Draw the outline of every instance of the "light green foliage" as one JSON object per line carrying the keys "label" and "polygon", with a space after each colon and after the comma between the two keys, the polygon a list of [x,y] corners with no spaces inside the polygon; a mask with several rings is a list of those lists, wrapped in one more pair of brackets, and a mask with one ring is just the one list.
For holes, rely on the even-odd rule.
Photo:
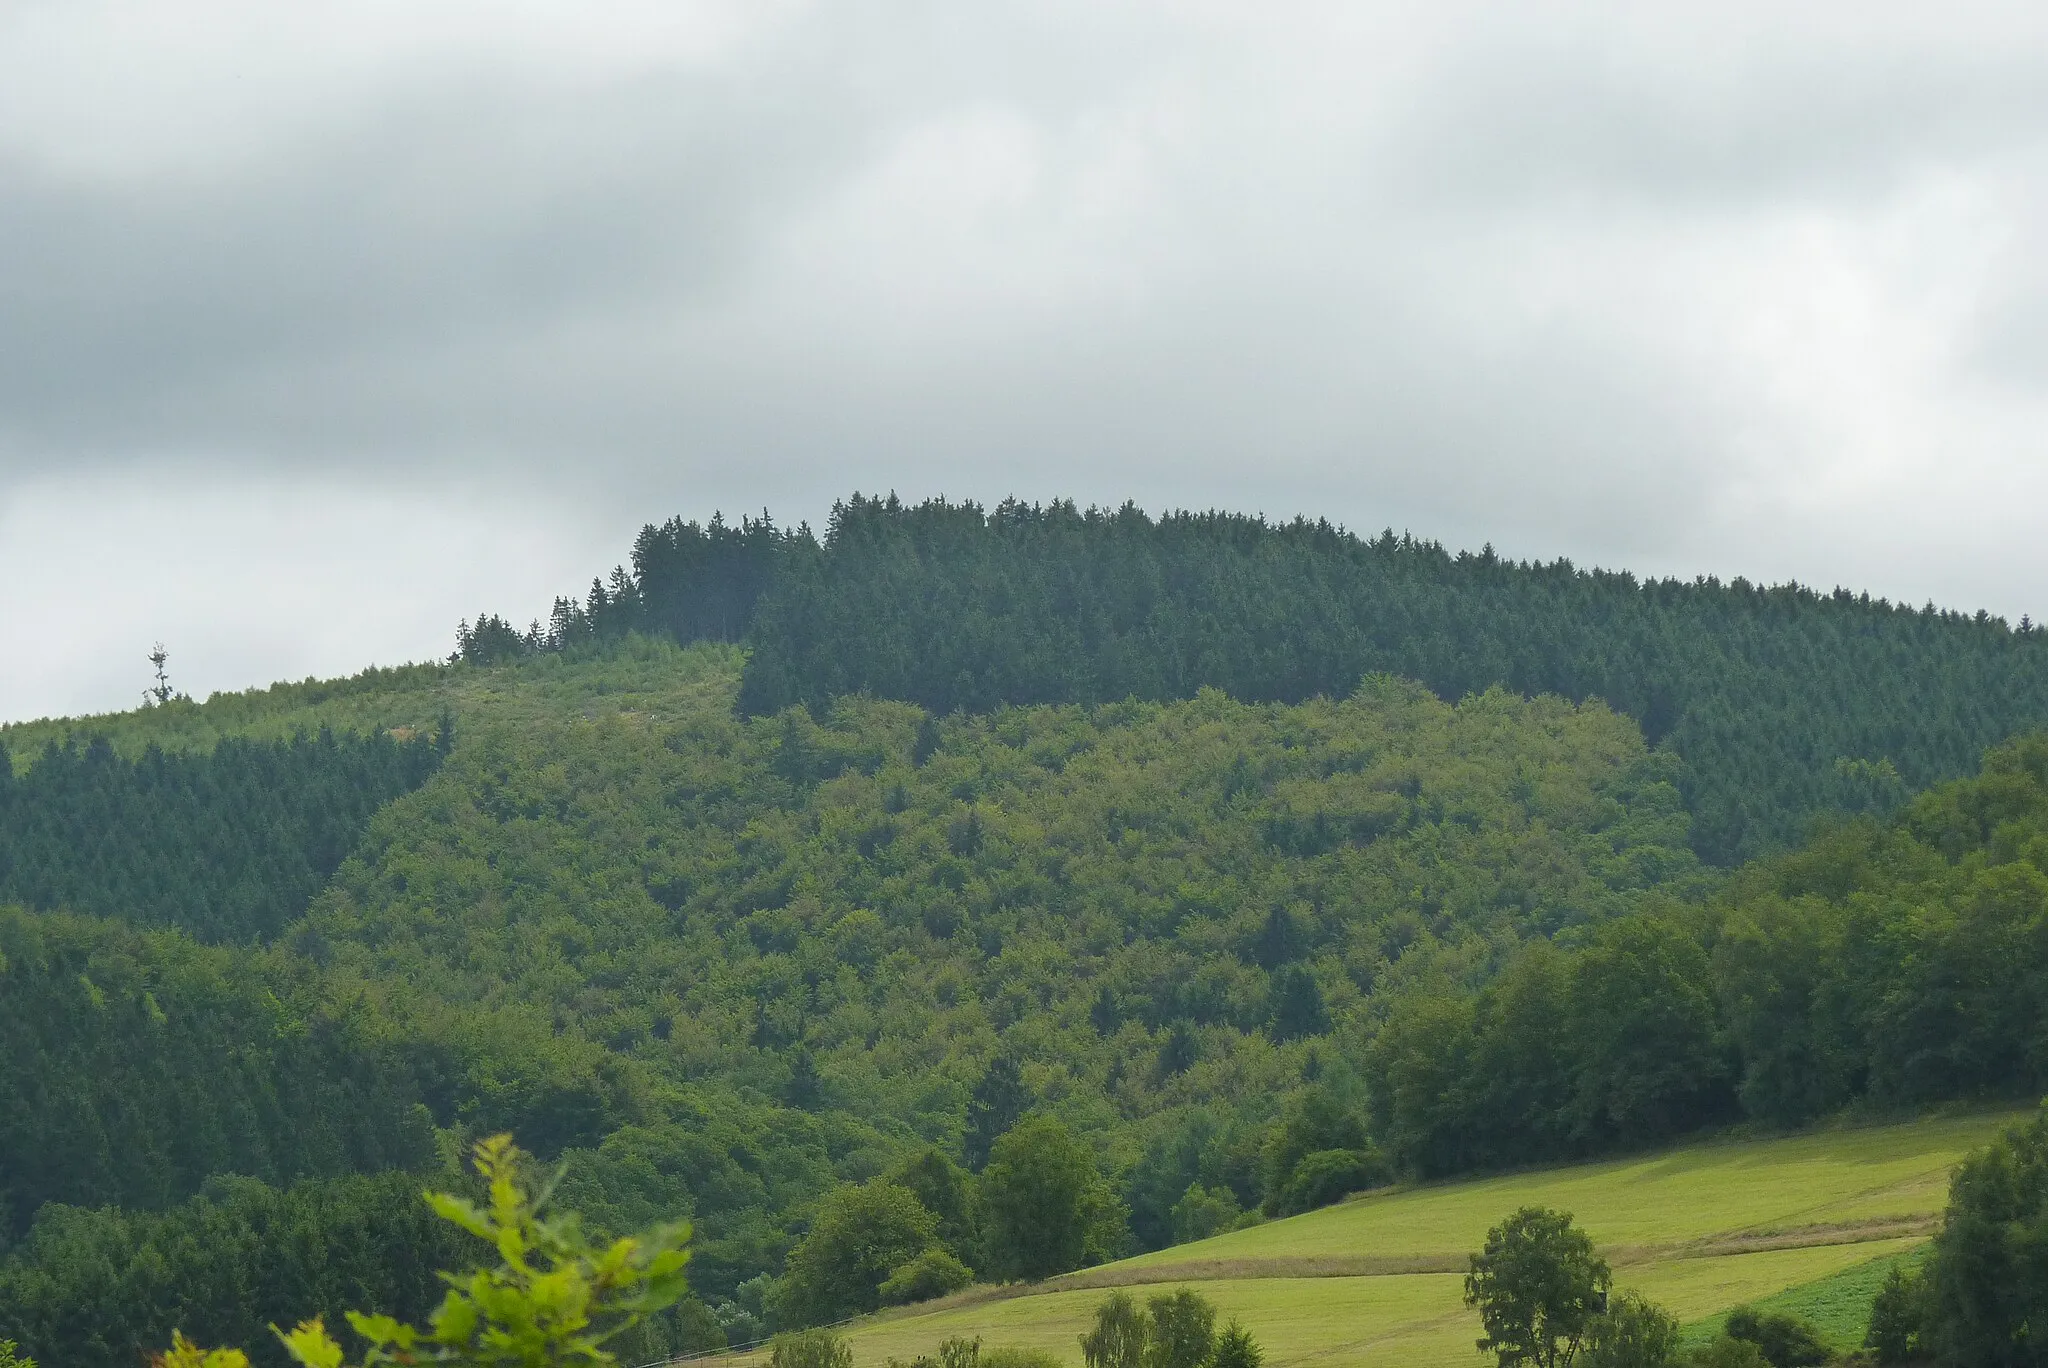
{"label": "light green foliage", "polygon": [[943,1249],[928,1249],[894,1269],[877,1289],[877,1298],[882,1305],[901,1305],[930,1300],[963,1289],[973,1282],[973,1273],[965,1264]]}
{"label": "light green foliage", "polygon": [[1263,1368],[1264,1354],[1255,1338],[1234,1316],[1217,1336],[1211,1368]]}
{"label": "light green foliage", "polygon": [[1680,1342],[1679,1325],[1675,1317],[1637,1294],[1625,1293],[1613,1297],[1607,1311],[1593,1320],[1584,1336],[1579,1354],[1574,1361],[1581,1368],[1669,1368],[1676,1360]]}
{"label": "light green foliage", "polygon": [[36,1368],[35,1360],[18,1355],[18,1347],[15,1341],[7,1339],[0,1339],[0,1368]]}
{"label": "light green foliage", "polygon": [[1096,1310],[1092,1328],[1079,1339],[1087,1368],[1141,1368],[1149,1334],[1149,1325],[1145,1314],[1129,1294],[1117,1291],[1103,1300]]}
{"label": "light green foliage", "polygon": [[1207,1368],[1215,1352],[1215,1307],[1199,1292],[1185,1287],[1154,1295],[1147,1299],[1147,1344],[1141,1359],[1142,1368]]}
{"label": "light green foliage", "polygon": [[893,1357],[886,1359],[887,1368],[979,1368],[983,1362],[980,1337],[951,1337],[940,1344],[936,1355],[919,1355],[909,1360]]}
{"label": "light green foliage", "polygon": [[938,1368],[976,1368],[981,1361],[981,1342],[979,1337],[953,1337],[942,1342],[939,1346],[937,1357]]}
{"label": "light green foliage", "polygon": [[[203,1350],[186,1339],[182,1334],[174,1332],[172,1348],[151,1358],[151,1368],[249,1368],[249,1358],[240,1349],[223,1349]],[[0,1359],[0,1365],[9,1360]]]}
{"label": "light green foliage", "polygon": [[[361,1365],[445,1363],[495,1368],[598,1368],[618,1362],[605,1343],[684,1297],[688,1225],[666,1227],[599,1247],[585,1237],[575,1216],[544,1213],[552,1184],[536,1185],[528,1172],[530,1162],[504,1135],[478,1142],[473,1159],[489,1194],[485,1206],[445,1193],[428,1194],[435,1213],[491,1246],[498,1258],[496,1266],[446,1278],[450,1289],[424,1329],[383,1314],[348,1313],[349,1325],[370,1344]],[[342,1368],[345,1353],[317,1319],[280,1334],[288,1354],[305,1368]]]}
{"label": "light green foliage", "polygon": [[937,1220],[907,1188],[879,1179],[863,1184],[843,1184],[828,1194],[805,1238],[791,1251],[777,1297],[777,1310],[784,1324],[817,1324],[876,1309],[882,1302],[882,1284],[933,1247]]}
{"label": "light green foliage", "polygon": [[48,719],[0,725],[0,744],[12,751],[17,769],[26,770],[45,746],[104,735],[124,757],[139,758],[152,744],[168,752],[207,752],[227,737],[285,741],[297,733],[315,733],[322,727],[367,733],[396,728],[430,732],[442,706],[466,691],[463,673],[435,663],[391,668],[370,668],[351,678],[280,683],[246,691],[216,693],[203,703],[181,698],[161,707],[78,718]]}
{"label": "light green foliage", "polygon": [[1124,1236],[1124,1213],[1102,1175],[1094,1155],[1057,1117],[1036,1114],[1019,1123],[996,1142],[990,1163],[979,1182],[987,1265],[998,1275],[1018,1279],[1040,1279],[1115,1256]]}
{"label": "light green foliage", "polygon": [[853,1351],[843,1337],[829,1330],[814,1329],[778,1334],[771,1344],[770,1368],[853,1368]]}
{"label": "light green foliage", "polygon": [[1478,1308],[1485,1332],[1476,1347],[1495,1354],[1502,1368],[1525,1364],[1550,1368],[1565,1362],[1597,1315],[1596,1304],[1612,1283],[1607,1263],[1595,1254],[1589,1236],[1572,1225],[1570,1213],[1524,1207],[1490,1231],[1483,1250],[1471,1256],[1465,1287],[1466,1302]]}

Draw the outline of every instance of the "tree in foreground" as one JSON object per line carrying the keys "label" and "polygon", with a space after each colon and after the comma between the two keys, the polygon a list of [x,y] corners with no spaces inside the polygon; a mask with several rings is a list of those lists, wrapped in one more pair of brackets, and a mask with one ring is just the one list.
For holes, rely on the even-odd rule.
{"label": "tree in foreground", "polygon": [[1525,1206],[1490,1231],[1483,1251],[1471,1256],[1464,1300],[1479,1310],[1485,1332],[1476,1347],[1496,1355],[1500,1368],[1562,1368],[1571,1363],[1580,1341],[1603,1311],[1612,1277],[1607,1263],[1596,1255],[1590,1237],[1572,1225],[1569,1213]]}
{"label": "tree in foreground", "polygon": [[[558,1174],[536,1185],[530,1175],[531,1159],[502,1134],[477,1143],[473,1162],[489,1193],[485,1207],[446,1193],[429,1193],[426,1200],[438,1215],[490,1245],[500,1258],[496,1266],[461,1275],[443,1274],[450,1288],[424,1328],[385,1315],[349,1311],[347,1321],[368,1346],[359,1365],[463,1365],[469,1368],[608,1368],[619,1360],[605,1345],[646,1318],[675,1304],[687,1292],[688,1224],[669,1225],[598,1248],[589,1242],[574,1214],[544,1214]],[[346,1353],[317,1318],[279,1335],[290,1358],[305,1368],[347,1368]],[[241,1350],[200,1350],[175,1333],[173,1349],[154,1360],[158,1368],[248,1368]]]}
{"label": "tree in foreground", "polygon": [[18,1357],[18,1347],[15,1341],[0,1339],[0,1368],[37,1368],[34,1359]]}

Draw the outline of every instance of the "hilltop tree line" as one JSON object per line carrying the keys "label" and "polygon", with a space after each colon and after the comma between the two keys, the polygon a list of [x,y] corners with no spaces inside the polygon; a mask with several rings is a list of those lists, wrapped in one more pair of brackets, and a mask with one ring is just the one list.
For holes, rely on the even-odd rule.
{"label": "hilltop tree line", "polygon": [[761,520],[648,525],[625,566],[523,632],[493,614],[462,625],[456,658],[484,663],[640,632],[749,644],[740,708],[760,715],[858,693],[916,703],[938,714],[1029,704],[1184,699],[1207,685],[1252,702],[1344,696],[1374,671],[1421,680],[1446,700],[1501,684],[1520,693],[1603,699],[1680,755],[1694,850],[1723,866],[1793,842],[1818,812],[1888,810],[1911,792],[1966,772],[1985,747],[2048,720],[2048,648],[2032,625],[1785,585],[1661,580],[1462,552],[1390,532],[1366,540],[1327,523],[1179,512],[1153,519],[1133,508],[1082,511],[1071,505],[917,503],[857,497],[836,506],[823,538]]}
{"label": "hilltop tree line", "polygon": [[0,900],[43,909],[62,908],[151,926],[176,927],[206,942],[249,942],[269,939],[302,913],[358,840],[372,813],[427,781],[453,744],[446,722],[438,736],[338,735],[328,731],[276,743],[225,738],[206,753],[168,753],[152,745],[135,760],[121,758],[104,738],[46,745],[19,777],[5,747],[0,745]]}

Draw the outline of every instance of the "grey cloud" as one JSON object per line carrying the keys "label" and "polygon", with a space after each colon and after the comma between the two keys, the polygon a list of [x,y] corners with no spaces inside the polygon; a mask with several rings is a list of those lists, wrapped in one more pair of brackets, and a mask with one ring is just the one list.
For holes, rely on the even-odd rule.
{"label": "grey cloud", "polygon": [[[235,152],[80,168],[42,123],[0,132],[0,486],[179,461],[228,487],[251,474],[571,501],[606,525],[719,505],[814,517],[847,488],[1256,507],[1648,568],[1847,579],[1893,569],[1882,548],[1970,505],[1932,476],[1958,441],[2041,461],[2040,275],[2014,249],[1982,246],[2004,223],[2023,242],[2040,222],[2048,147],[2048,60],[2031,16],[1962,7],[1375,7],[868,4],[746,11],[747,32],[711,55],[654,51],[599,74],[469,51],[409,62]],[[1797,538],[1757,510],[1821,508],[1869,433],[1883,440],[1854,536],[1817,518]],[[1916,570],[1889,589],[1981,595],[2047,568],[2016,541],[1992,541],[1967,575]],[[195,57],[189,85],[231,74],[232,52]]]}
{"label": "grey cloud", "polygon": [[17,445],[59,452],[80,438],[109,446],[263,442],[289,465],[296,447],[393,438],[374,393],[348,389],[348,374],[367,363],[405,421],[477,344],[637,307],[651,292],[682,308],[745,269],[750,233],[778,202],[833,168],[833,133],[712,92],[648,83],[579,103],[539,102],[500,90],[446,92],[412,107],[380,111],[364,126],[222,183],[116,190],[70,185],[21,165],[0,172],[0,400]]}

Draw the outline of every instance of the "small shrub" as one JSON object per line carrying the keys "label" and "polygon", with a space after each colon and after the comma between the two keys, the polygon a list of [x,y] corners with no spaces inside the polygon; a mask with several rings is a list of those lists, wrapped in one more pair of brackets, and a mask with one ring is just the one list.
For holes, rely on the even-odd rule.
{"label": "small shrub", "polygon": [[1728,1314],[1725,1324],[1726,1333],[1731,1338],[1755,1344],[1766,1361],[1774,1368],[1817,1368],[1832,1361],[1835,1355],[1810,1324],[1795,1316],[1773,1312],[1760,1312],[1747,1307],[1740,1307]]}
{"label": "small shrub", "polygon": [[12,1340],[0,1340],[0,1368],[36,1368],[35,1360],[28,1358],[19,1357],[17,1343]]}
{"label": "small shrub", "polygon": [[1217,1337],[1211,1368],[1263,1368],[1263,1353],[1253,1337],[1234,1317]]}
{"label": "small shrub", "polygon": [[1688,1361],[1689,1368],[1770,1368],[1769,1362],[1755,1344],[1749,1341],[1732,1338],[1724,1334],[1706,1345],[1694,1350]]}
{"label": "small shrub", "polygon": [[883,1305],[901,1305],[930,1300],[967,1287],[973,1282],[973,1275],[966,1265],[944,1250],[932,1248],[895,1268],[878,1288],[879,1299]]}
{"label": "small shrub", "polygon": [[1058,1357],[1046,1351],[1013,1346],[1004,1346],[988,1350],[980,1358],[980,1368],[1064,1368]]}
{"label": "small shrub", "polygon": [[979,1338],[952,1337],[940,1342],[937,1358],[939,1368],[977,1368],[981,1361],[981,1342]]}
{"label": "small shrub", "polygon": [[822,1328],[778,1334],[772,1342],[770,1368],[852,1368],[853,1358],[851,1349],[842,1336]]}

